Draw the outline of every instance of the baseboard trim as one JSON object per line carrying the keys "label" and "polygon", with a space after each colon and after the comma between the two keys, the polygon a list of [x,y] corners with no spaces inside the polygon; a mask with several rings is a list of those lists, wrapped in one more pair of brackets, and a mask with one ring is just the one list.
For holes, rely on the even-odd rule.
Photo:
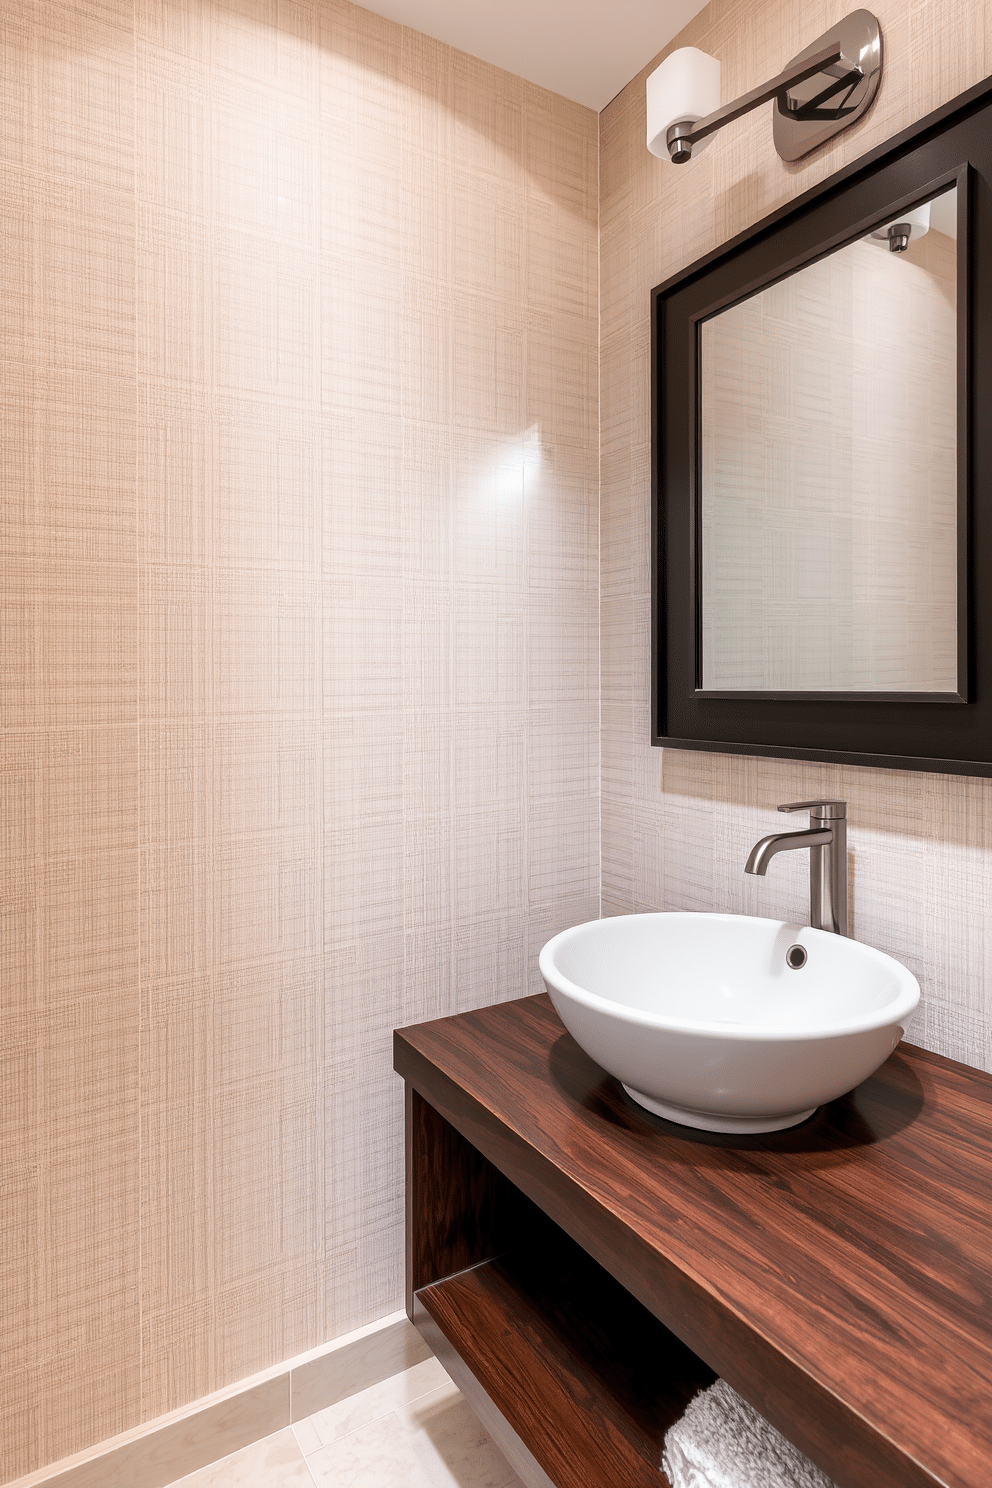
{"label": "baseboard trim", "polygon": [[430,1357],[430,1350],[403,1312],[397,1312],[315,1349],[65,1459],[9,1482],[5,1488],[164,1488],[188,1474]]}

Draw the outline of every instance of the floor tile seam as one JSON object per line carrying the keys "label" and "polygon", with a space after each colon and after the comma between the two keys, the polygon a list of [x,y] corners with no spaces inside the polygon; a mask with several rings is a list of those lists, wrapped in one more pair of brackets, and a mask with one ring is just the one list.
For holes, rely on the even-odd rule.
{"label": "floor tile seam", "polygon": [[293,1431],[294,1443],[300,1455],[300,1459],[307,1468],[308,1480],[315,1484],[315,1488],[319,1488],[307,1462],[306,1456],[291,1424],[287,1426],[280,1426],[266,1436],[226,1454],[170,1483],[166,1488],[179,1488],[190,1479],[197,1480],[202,1473],[222,1469],[236,1459],[247,1453],[263,1448],[288,1430]]}
{"label": "floor tile seam", "polygon": [[[449,1380],[440,1384],[436,1384],[412,1397],[392,1406],[390,1410],[384,1411],[383,1416],[393,1414],[402,1420],[402,1413],[409,1410],[429,1397],[445,1390],[450,1390],[453,1383]],[[373,1424],[372,1420],[366,1424]],[[381,1419],[380,1416],[373,1419]]]}
{"label": "floor tile seam", "polygon": [[401,1406],[394,1407],[394,1412],[397,1413],[411,1409],[416,1404],[421,1402],[429,1396],[438,1394],[443,1391],[450,1391],[454,1385],[454,1381],[449,1379],[440,1384],[435,1386],[412,1399],[404,1402]]}
{"label": "floor tile seam", "polygon": [[309,1472],[308,1454],[305,1449],[299,1435],[297,1427],[305,1422],[292,1422],[289,1429],[292,1430],[296,1444],[305,1462],[307,1462]]}
{"label": "floor tile seam", "polygon": [[311,1452],[307,1453],[301,1444],[301,1449],[308,1460],[322,1452],[335,1448],[348,1441],[359,1433],[392,1417],[396,1420],[397,1426],[407,1435],[407,1429],[399,1416],[399,1411],[403,1407],[394,1407],[379,1416],[362,1422],[350,1431],[337,1436],[326,1442],[321,1442]]}
{"label": "floor tile seam", "polygon": [[[407,1428],[395,1412],[389,1413],[395,1417],[402,1449],[410,1488],[434,1488],[434,1479],[424,1468],[412,1444],[414,1433]],[[313,1460],[327,1452],[327,1467],[333,1469],[334,1459],[331,1454],[342,1447],[352,1436],[356,1435],[357,1431],[340,1438],[312,1453]],[[317,1488],[328,1488],[329,1479],[321,1470],[320,1466],[311,1465],[311,1459],[307,1458],[308,1469],[314,1479]],[[363,1429],[367,1429],[376,1423],[368,1421]]]}
{"label": "floor tile seam", "polygon": [[[307,1477],[307,1482],[313,1485],[313,1488],[319,1488],[311,1470],[305,1453],[293,1428],[293,1424],[291,1422],[288,1427],[281,1427],[278,1431],[271,1433],[269,1437],[261,1440],[272,1440],[283,1433],[287,1429],[291,1432],[295,1446],[305,1470]],[[278,1487],[273,1479],[273,1488]]]}
{"label": "floor tile seam", "polygon": [[[344,1440],[362,1430],[392,1415],[396,1416],[404,1430],[407,1430],[400,1417],[400,1412],[410,1408],[430,1395],[450,1387],[451,1381],[447,1380],[439,1385],[434,1385],[408,1400],[388,1408],[376,1415],[368,1418],[347,1432],[341,1433],[327,1442],[321,1442],[319,1446],[312,1451],[316,1452]],[[292,1424],[297,1441],[305,1455],[308,1455],[305,1449],[299,1441],[299,1437],[296,1431],[296,1427],[306,1424],[323,1412],[314,1412],[312,1416]],[[399,1372],[396,1378],[411,1371],[407,1370]],[[334,1410],[333,1406],[325,1409]],[[378,1388],[373,1385],[372,1389]]]}
{"label": "floor tile seam", "polygon": [[307,1477],[310,1483],[314,1485],[314,1488],[320,1488],[312,1470],[307,1456],[297,1438],[297,1444],[307,1473]]}

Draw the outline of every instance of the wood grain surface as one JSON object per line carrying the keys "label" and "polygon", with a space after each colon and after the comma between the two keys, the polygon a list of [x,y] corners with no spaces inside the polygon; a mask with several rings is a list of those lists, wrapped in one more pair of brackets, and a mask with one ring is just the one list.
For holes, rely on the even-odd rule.
{"label": "wood grain surface", "polygon": [[558,1488],[662,1488],[668,1481],[659,1473],[665,1431],[679,1418],[695,1393],[713,1382],[714,1374],[620,1285],[556,1226],[548,1225],[532,1237],[530,1246],[420,1290],[417,1299],[477,1378],[487,1383],[494,1403]]}
{"label": "wood grain surface", "polygon": [[566,1034],[546,996],[540,995],[396,1032],[395,1068],[443,1117],[658,1318],[845,1488],[980,1488],[992,1456],[992,1353],[990,1181],[992,1174],[992,1077],[904,1044],[871,1080],[790,1132],[735,1139],[690,1132],[645,1114]]}
{"label": "wood grain surface", "polygon": [[408,1083],[405,1094],[406,1208],[406,1311],[412,1319],[413,1294],[426,1285],[483,1262],[513,1247],[526,1229],[532,1230],[543,1216],[523,1195],[420,1095]]}

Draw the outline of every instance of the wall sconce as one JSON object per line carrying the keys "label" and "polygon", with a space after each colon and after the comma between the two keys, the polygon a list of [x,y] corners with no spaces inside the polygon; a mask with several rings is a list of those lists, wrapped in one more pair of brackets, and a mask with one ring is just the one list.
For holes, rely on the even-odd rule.
{"label": "wall sconce", "polygon": [[647,145],[652,154],[676,164],[683,164],[720,128],[764,103],[774,99],[773,134],[776,150],[785,161],[797,160],[862,117],[878,90],[882,67],[881,34],[877,19],[865,9],[853,12],[793,59],[782,73],[729,104],[720,107],[720,62],[695,48],[684,48],[671,53],[647,79]]}

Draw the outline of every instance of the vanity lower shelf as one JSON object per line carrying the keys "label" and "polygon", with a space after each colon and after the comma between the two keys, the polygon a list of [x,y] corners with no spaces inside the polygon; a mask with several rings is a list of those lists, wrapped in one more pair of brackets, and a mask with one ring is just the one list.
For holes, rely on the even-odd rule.
{"label": "vanity lower shelf", "polygon": [[[478,1406],[479,1387],[503,1420],[496,1422],[496,1436],[506,1444],[506,1425],[557,1488],[658,1488],[668,1482],[660,1472],[663,1437],[697,1391],[713,1382],[714,1374],[601,1267],[555,1226],[538,1226],[525,1246],[417,1291],[414,1298],[414,1321],[437,1355]],[[511,1444],[518,1470],[533,1480],[535,1472]]]}
{"label": "vanity lower shelf", "polygon": [[696,1389],[720,1374],[843,1488],[986,1488],[992,1456],[992,1077],[905,1044],[863,1086],[790,1131],[734,1139],[690,1132],[647,1114],[578,1048],[543,994],[396,1032],[393,1063],[406,1082],[407,1309],[530,1488],[662,1484],[660,1439]]}

